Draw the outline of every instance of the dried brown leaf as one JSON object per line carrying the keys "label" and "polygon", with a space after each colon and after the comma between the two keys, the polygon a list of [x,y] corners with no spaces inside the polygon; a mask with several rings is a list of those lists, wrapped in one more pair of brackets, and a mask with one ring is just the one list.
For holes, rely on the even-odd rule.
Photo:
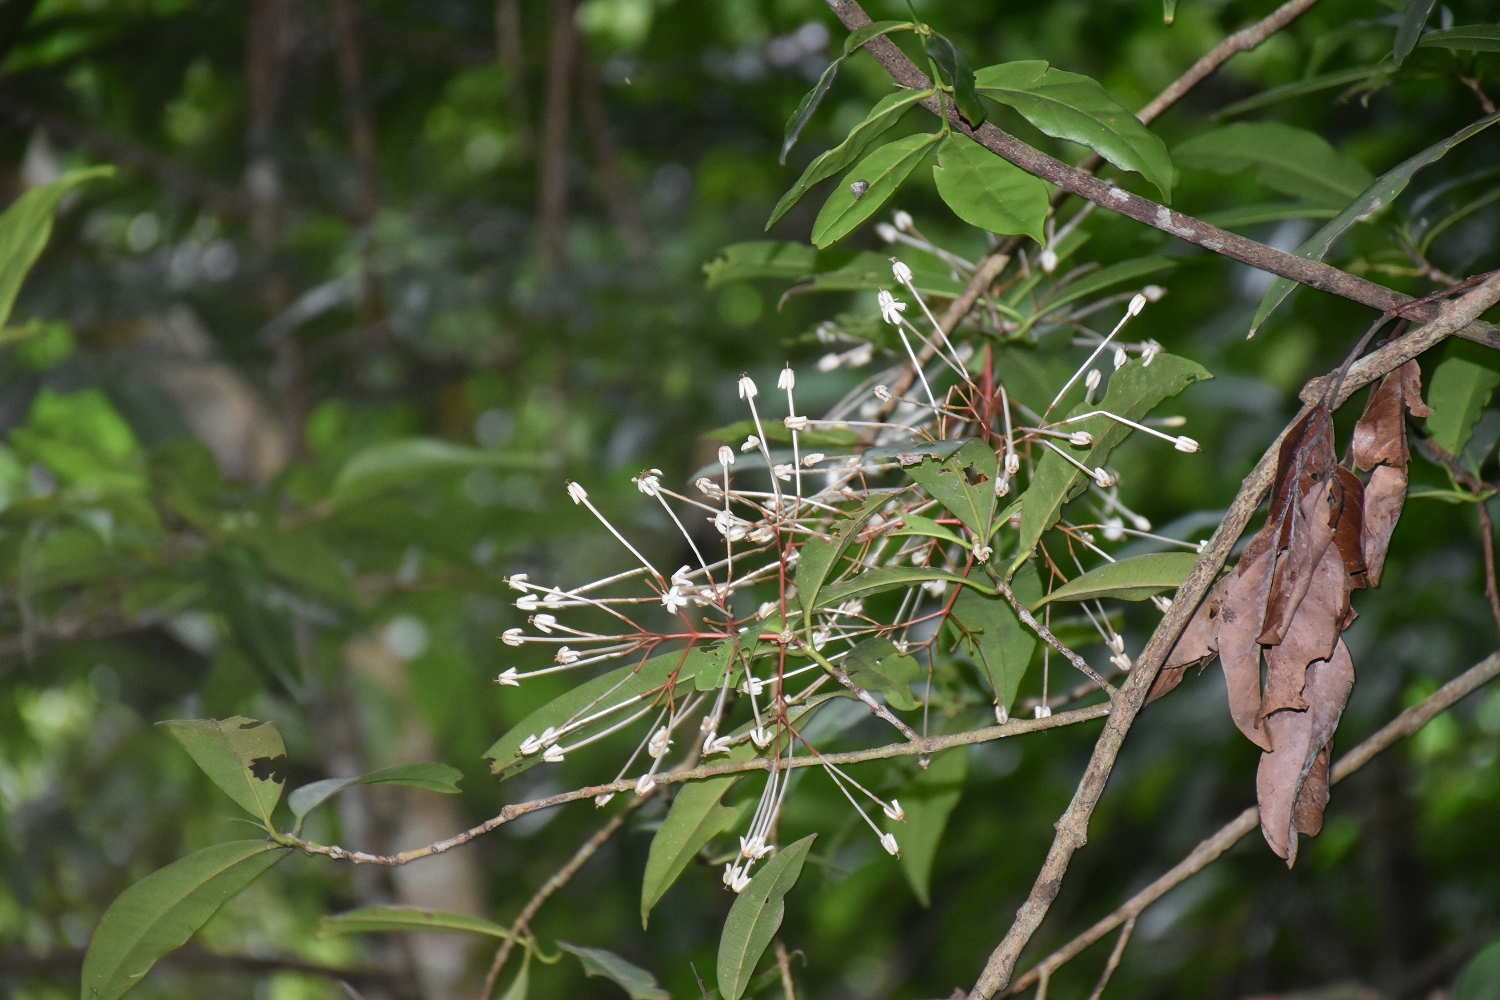
{"label": "dried brown leaf", "polygon": [[[1306,711],[1283,710],[1270,715],[1263,724],[1276,749],[1262,756],[1257,775],[1257,791],[1263,835],[1273,850],[1293,866],[1297,852],[1297,807],[1311,772],[1332,738],[1354,683],[1354,669],[1345,644],[1338,639],[1330,658],[1309,664],[1302,696],[1310,706]],[[1315,793],[1310,793],[1310,799],[1304,806],[1304,823],[1311,825],[1310,811],[1317,805]]]}
{"label": "dried brown leaf", "polygon": [[1395,372],[1400,377],[1403,400],[1409,411],[1416,417],[1429,417],[1433,411],[1422,399],[1420,367],[1415,360],[1410,360]]}
{"label": "dried brown leaf", "polygon": [[1370,586],[1378,586],[1390,540],[1402,510],[1407,490],[1407,472],[1405,466],[1382,465],[1375,469],[1365,487],[1363,516],[1364,530],[1364,556]]}
{"label": "dried brown leaf", "polygon": [[1309,663],[1329,658],[1341,630],[1340,623],[1349,605],[1349,578],[1336,547],[1329,546],[1320,560],[1312,582],[1280,644],[1266,648],[1267,680],[1258,715],[1263,727],[1266,716],[1281,710],[1301,711],[1309,707],[1302,695]]}
{"label": "dried brown leaf", "polygon": [[1319,753],[1304,783],[1293,811],[1293,821],[1297,833],[1312,836],[1321,832],[1326,806],[1330,796],[1329,767],[1333,743],[1331,739]]}
{"label": "dried brown leaf", "polygon": [[1148,704],[1175,689],[1180,683],[1187,669],[1204,664],[1218,652],[1218,615],[1231,578],[1226,575],[1215,584],[1188,624],[1153,683],[1146,700]]}
{"label": "dried brown leaf", "polygon": [[1410,460],[1404,425],[1402,376],[1395,372],[1385,376],[1367,400],[1365,410],[1353,431],[1352,454],[1357,467],[1362,471],[1369,471],[1381,464],[1405,465]]}
{"label": "dried brown leaf", "polygon": [[[1260,675],[1260,646],[1256,638],[1260,631],[1273,557],[1265,547],[1254,559],[1247,550],[1230,582],[1219,610],[1218,650],[1225,674],[1231,716],[1242,733],[1255,744],[1268,752],[1272,747],[1270,736],[1257,724],[1261,698]],[[1269,525],[1261,533],[1275,530]]]}
{"label": "dried brown leaf", "polygon": [[1325,481],[1307,484],[1296,507],[1286,519],[1283,534],[1288,542],[1279,556],[1264,614],[1264,626],[1257,639],[1263,645],[1275,645],[1281,642],[1310,586],[1315,572],[1333,540],[1340,513],[1337,503],[1343,491],[1335,491],[1336,476],[1330,475]]}

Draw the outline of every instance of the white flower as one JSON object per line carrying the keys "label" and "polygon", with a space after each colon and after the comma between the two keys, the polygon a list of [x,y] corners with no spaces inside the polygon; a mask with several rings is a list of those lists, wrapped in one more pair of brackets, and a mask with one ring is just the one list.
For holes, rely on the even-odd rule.
{"label": "white flower", "polygon": [[644,796],[650,793],[655,787],[655,777],[648,773],[642,775],[638,780],[635,786],[635,791],[638,796]]}
{"label": "white flower", "polygon": [[741,690],[754,696],[760,696],[764,687],[765,681],[751,676],[747,676],[745,683],[741,685]]}
{"label": "white flower", "polygon": [[525,573],[518,573],[506,578],[506,583],[513,589],[520,591],[526,591],[525,585],[529,578],[529,575]]}
{"label": "white flower", "polygon": [[746,440],[741,446],[741,452],[749,452],[758,448],[760,444],[760,439],[754,435],[749,435]]}
{"label": "white flower", "polygon": [[1035,718],[1039,720],[1051,717],[1052,713],[1051,706],[1042,704],[1035,707]]}
{"label": "white flower", "polygon": [[877,399],[883,402],[889,402],[893,396],[885,385],[876,385],[872,390]]}
{"label": "white flower", "polygon": [[777,464],[772,468],[777,479],[785,482],[789,482],[793,479],[794,466],[790,464]]}
{"label": "white flower", "polygon": [[824,355],[816,362],[816,366],[819,371],[825,373],[833,371],[837,369],[841,363],[842,359],[841,355],[835,352],[831,352]]}
{"label": "white flower", "polygon": [[1088,447],[1094,442],[1091,433],[1083,431],[1070,433],[1069,438],[1070,444],[1079,447]]}
{"label": "white flower", "polygon": [[899,857],[899,848],[895,836],[888,832],[880,835],[880,841],[883,848],[893,857]]}
{"label": "white flower", "polygon": [[1207,548],[1210,539],[1203,539],[1196,544],[1196,553],[1201,555]]}
{"label": "white flower", "polygon": [[1159,285],[1151,284],[1142,289],[1142,293],[1149,302],[1156,302],[1161,300],[1166,294],[1166,289]]}
{"label": "white flower", "polygon": [[535,734],[531,734],[522,741],[518,748],[523,755],[529,756],[541,749],[542,745],[538,738]]}
{"label": "white flower", "polygon": [[1122,519],[1118,517],[1110,517],[1106,521],[1102,530],[1103,536],[1107,541],[1114,542],[1121,540],[1124,536],[1123,528],[1124,524]]}
{"label": "white flower", "polygon": [[943,580],[931,580],[922,584],[922,589],[930,596],[934,598],[941,598],[946,591],[947,587],[947,582]]}
{"label": "white flower", "polygon": [[1046,248],[1040,254],[1039,261],[1043,271],[1047,274],[1052,274],[1055,270],[1059,262],[1058,255],[1050,248]]}
{"label": "white flower", "polygon": [[748,536],[749,540],[758,544],[765,544],[771,542],[775,537],[774,533],[769,526],[762,525],[749,532]]}
{"label": "white flower", "polygon": [[814,452],[803,456],[802,463],[804,467],[810,468],[825,460],[826,456],[822,453]]}
{"label": "white flower", "polygon": [[997,724],[1004,725],[1008,723],[1009,719],[1008,712],[1003,704],[996,704],[994,708],[995,716]]}
{"label": "white flower", "polygon": [[581,485],[573,481],[569,481],[567,485],[567,491],[569,495],[573,500],[575,504],[580,504],[586,499],[588,495],[585,489]]}
{"label": "white flower", "polygon": [[665,756],[673,742],[670,737],[669,727],[663,726],[653,734],[648,742],[648,754],[655,760]]}
{"label": "white flower", "polygon": [[655,497],[659,495],[659,478],[661,474],[660,470],[652,469],[633,479],[637,486],[639,491],[645,495]]}
{"label": "white flower", "polygon": [[555,662],[561,665],[569,665],[576,662],[580,659],[581,654],[567,646],[564,645],[560,647],[555,655]]}
{"label": "white flower", "polygon": [[1165,614],[1170,611],[1172,604],[1172,600],[1160,595],[1152,595],[1151,600],[1158,610]]}
{"label": "white flower", "polygon": [[704,756],[721,753],[728,753],[732,747],[732,741],[728,736],[716,737],[710,732],[710,738],[704,741]]}
{"label": "white flower", "polygon": [[733,449],[726,445],[721,445],[718,451],[718,458],[720,465],[726,468],[734,464],[735,459]]}
{"label": "white flower", "polygon": [[783,420],[784,425],[788,430],[795,431],[803,431],[807,429],[809,422],[807,416],[788,416]]}
{"label": "white flower", "polygon": [[554,743],[546,749],[541,760],[548,763],[561,763],[564,759],[564,754],[559,744]]}
{"label": "white flower", "polygon": [[758,748],[763,749],[772,742],[773,734],[769,731],[759,726],[750,732],[750,737],[752,741]]}
{"label": "white flower", "polygon": [[729,542],[738,541],[744,538],[747,532],[745,521],[732,515],[728,510],[720,510],[712,520],[715,527]]}
{"label": "white flower", "polygon": [[865,343],[850,350],[843,355],[844,360],[850,368],[859,368],[869,364],[873,356],[873,345]]}
{"label": "white flower", "polygon": [[712,499],[716,499],[722,497],[723,493],[719,486],[711,480],[706,477],[700,477],[695,483],[695,487],[704,495]]}
{"label": "white flower", "polygon": [[740,398],[744,399],[749,398],[754,398],[758,393],[758,389],[755,383],[748,374],[742,374],[737,383]]}
{"label": "white flower", "polygon": [[615,794],[614,792],[600,794],[594,797],[594,803],[597,808],[601,808],[608,804],[613,798]]}
{"label": "white flower", "polygon": [[552,628],[557,622],[554,615],[543,613],[532,616],[531,621],[534,626],[545,634],[551,634]]}
{"label": "white flower", "polygon": [[736,893],[740,893],[750,883],[750,877],[748,873],[748,866],[742,871],[738,863],[727,865],[723,880],[724,884]]}
{"label": "white flower", "polygon": [[1105,640],[1105,644],[1111,651],[1117,655],[1123,653],[1124,649],[1124,640],[1122,636],[1115,632]]}
{"label": "white flower", "polygon": [[982,564],[988,561],[993,551],[990,546],[976,543],[973,547],[972,552],[976,563]]}
{"label": "white flower", "polygon": [[885,242],[889,243],[897,241],[898,236],[898,230],[889,223],[879,222],[875,227],[877,235]]}
{"label": "white flower", "polygon": [[675,614],[689,603],[687,598],[683,596],[680,588],[675,585],[661,596],[661,602],[669,614]]}
{"label": "white flower", "polygon": [[793,389],[795,386],[795,374],[793,369],[788,364],[779,375],[777,385],[778,389],[784,391]]}
{"label": "white flower", "polygon": [[1095,368],[1089,371],[1085,378],[1085,383],[1087,390],[1091,393],[1097,389],[1102,379],[1099,369]]}
{"label": "white flower", "polygon": [[1020,468],[1020,461],[1018,453],[1012,451],[1007,453],[1005,460],[1005,470],[1008,475],[1013,477],[1019,474]]}
{"label": "white flower", "polygon": [[528,612],[535,611],[539,604],[539,599],[537,595],[528,592],[515,602],[515,606],[520,610]]}
{"label": "white flower", "polygon": [[1131,300],[1128,307],[1128,314],[1133,317],[1139,315],[1147,303],[1147,297],[1143,294],[1137,293]]}
{"label": "white flower", "polygon": [[1115,480],[1111,473],[1102,467],[1096,467],[1092,474],[1097,484],[1103,489],[1107,489],[1115,484]]}
{"label": "white flower", "polygon": [[1187,453],[1196,453],[1199,449],[1199,444],[1192,438],[1185,436],[1180,436],[1176,438],[1174,445],[1176,450]]}
{"label": "white flower", "polygon": [[889,804],[882,807],[886,816],[894,821],[901,822],[905,822],[906,816],[897,799],[893,798]]}
{"label": "white flower", "polygon": [[1123,346],[1116,349],[1113,360],[1115,369],[1117,370],[1125,366],[1129,361],[1129,355],[1127,351]]}
{"label": "white flower", "polygon": [[903,210],[896,210],[893,215],[893,221],[897,229],[901,231],[910,231],[914,226],[914,221],[911,215]]}
{"label": "white flower", "polygon": [[751,860],[759,860],[771,851],[771,847],[766,844],[764,835],[757,835],[751,838],[740,836],[740,855]]}
{"label": "white flower", "polygon": [[1110,662],[1120,670],[1126,672],[1130,670],[1132,665],[1131,658],[1122,653],[1110,658]]}
{"label": "white flower", "polygon": [[826,628],[813,630],[812,637],[812,643],[815,650],[821,651],[830,639],[830,631]]}
{"label": "white flower", "polygon": [[693,585],[689,576],[689,566],[683,565],[674,572],[671,578],[671,583],[675,586],[684,590],[691,589]]}
{"label": "white flower", "polygon": [[505,686],[520,686],[517,668],[511,666],[497,676],[496,683]]}
{"label": "white flower", "polygon": [[895,280],[904,285],[909,285],[913,280],[913,274],[910,268],[903,261],[892,258],[892,269]]}
{"label": "white flower", "polygon": [[502,635],[502,640],[507,646],[518,647],[524,644],[525,640],[523,630],[517,626],[506,630]]}
{"label": "white flower", "polygon": [[768,617],[776,611],[778,607],[777,601],[766,601],[761,604],[757,610],[756,616],[758,620],[763,620]]}
{"label": "white flower", "polygon": [[895,299],[889,291],[881,289],[877,295],[877,299],[884,322],[893,325],[898,325],[901,320],[901,314],[906,309],[906,303]]}
{"label": "white flower", "polygon": [[1163,352],[1163,346],[1154,340],[1149,340],[1145,343],[1142,353],[1143,366],[1149,367],[1154,357]]}

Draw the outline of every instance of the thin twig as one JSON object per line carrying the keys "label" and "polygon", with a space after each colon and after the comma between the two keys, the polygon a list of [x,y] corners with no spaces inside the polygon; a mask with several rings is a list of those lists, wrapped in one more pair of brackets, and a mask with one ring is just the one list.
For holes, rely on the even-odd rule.
{"label": "thin twig", "polygon": [[789,955],[783,942],[778,938],[774,944],[775,956],[780,974],[783,992],[785,1000],[796,1000],[796,994],[791,969]]}
{"label": "thin twig", "polygon": [[1095,685],[1108,693],[1111,698],[1115,697],[1116,689],[1105,680],[1074,651],[1062,643],[1018,601],[1008,583],[1001,579],[996,581],[1000,591],[1022,622],[1062,655]]}
{"label": "thin twig", "polygon": [[1132,915],[1126,920],[1119,937],[1110,955],[1100,979],[1090,996],[1089,1000],[1100,1000],[1104,990],[1119,964],[1134,928],[1137,916]]}
{"label": "thin twig", "polygon": [[[1126,921],[1132,920],[1171,889],[1202,869],[1259,826],[1259,809],[1253,805],[1211,836],[1198,844],[1186,858],[1129,899],[1126,903],[1040,962],[1010,985],[1005,994],[1018,994],[1076,956]],[[1362,768],[1379,753],[1397,742],[1414,734],[1438,715],[1500,674],[1500,653],[1494,653],[1465,671],[1418,704],[1407,709],[1340,759],[1332,770],[1331,781],[1337,784]]]}
{"label": "thin twig", "polygon": [[1486,506],[1486,494],[1494,495],[1493,488],[1470,472],[1452,455],[1430,438],[1419,440],[1420,445],[1432,457],[1445,466],[1456,483],[1476,497],[1475,505],[1479,523],[1485,575],[1485,593],[1498,629],[1500,631],[1500,592],[1497,588],[1493,538],[1494,532],[1493,523]]}

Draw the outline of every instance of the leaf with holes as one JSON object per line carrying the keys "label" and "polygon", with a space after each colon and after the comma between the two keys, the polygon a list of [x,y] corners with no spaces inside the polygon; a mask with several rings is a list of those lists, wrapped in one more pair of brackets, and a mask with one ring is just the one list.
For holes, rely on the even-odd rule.
{"label": "leaf with holes", "polygon": [[116,1000],[138,984],[163,955],[183,945],[218,909],[291,851],[264,840],[245,840],[218,844],[197,852],[151,874],[129,887],[108,908],[94,933],[83,960],[81,1000]]}
{"label": "leaf with holes", "polygon": [[1336,149],[1317,133],[1274,122],[1243,122],[1212,129],[1182,143],[1173,150],[1173,156],[1180,165],[1228,176],[1254,169],[1259,182],[1283,194],[1302,198],[1315,205],[1342,208],[1367,188],[1374,179],[1369,170],[1351,156]]}
{"label": "leaf with holes", "polygon": [[274,723],[236,716],[225,720],[173,720],[161,722],[184,747],[203,771],[240,806],[271,829],[271,815],[280,799],[285,781],[287,760],[284,741]]}
{"label": "leaf with holes", "polygon": [[[819,249],[825,248],[849,234],[878,211],[942,137],[941,133],[920,133],[887,143],[865,157],[846,175],[824,204],[813,226],[812,241]],[[857,181],[864,186],[857,195],[854,186]]]}
{"label": "leaf with holes", "polygon": [[1079,576],[1053,591],[1031,605],[1033,611],[1052,601],[1080,601],[1106,597],[1116,599],[1138,601],[1159,593],[1179,588],[1198,561],[1198,555],[1187,552],[1163,552],[1128,558],[1105,564]]}
{"label": "leaf with holes", "polygon": [[719,989],[725,1000],[739,1000],[744,995],[757,963],[782,923],[785,896],[796,883],[816,834],[812,834],[782,849],[754,876],[749,884],[737,897],[725,921],[718,952],[717,975]]}
{"label": "leaf with holes", "polygon": [[608,950],[574,945],[558,939],[557,946],[578,958],[587,976],[606,978],[625,990],[632,1000],[671,1000],[670,994],[662,988],[652,974]]}
{"label": "leaf with holes", "polygon": [[1043,228],[1049,208],[1047,187],[1042,181],[992,153],[967,137],[953,133],[943,145],[933,175],[939,195],[961,220],[981,229],[1000,234],[1029,236],[1039,242],[1046,242]]}
{"label": "leaf with holes", "polygon": [[997,456],[993,449],[979,439],[973,439],[962,446],[957,452],[943,459],[928,457],[918,464],[904,469],[908,476],[921,486],[974,533],[974,537],[982,542],[990,537],[995,503],[995,482],[999,472]]}

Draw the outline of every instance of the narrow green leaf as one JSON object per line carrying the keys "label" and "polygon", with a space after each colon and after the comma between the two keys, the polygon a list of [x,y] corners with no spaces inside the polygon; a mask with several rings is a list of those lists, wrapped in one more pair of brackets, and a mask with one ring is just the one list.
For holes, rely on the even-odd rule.
{"label": "narrow green leaf", "polygon": [[919,902],[925,908],[931,905],[930,890],[931,874],[939,843],[951,814],[961,798],[968,767],[968,747],[958,747],[933,756],[926,770],[918,769],[914,778],[900,790],[898,799],[905,814],[905,824],[886,819],[884,825],[897,839],[900,849],[900,861],[903,871]]}
{"label": "narrow green leaf", "polygon": [[[934,89],[921,91],[899,91],[882,98],[862,121],[852,129],[843,142],[821,154],[810,163],[801,176],[777,203],[766,224],[767,231],[781,218],[815,185],[845,169],[857,159],[873,141],[892,127],[914,106],[934,94]],[[813,248],[804,248],[812,255]],[[715,285],[711,277],[710,288]]]}
{"label": "narrow green leaf", "polygon": [[351,934],[397,932],[464,932],[500,938],[510,938],[509,930],[496,923],[466,914],[401,906],[374,906],[322,917],[316,936],[320,939]]}
{"label": "narrow green leaf", "polygon": [[531,949],[528,947],[525,952],[522,966],[515,978],[499,1000],[526,1000],[529,990],[529,967],[532,955]]}
{"label": "narrow green leaf", "polygon": [[1474,24],[1432,31],[1423,36],[1417,46],[1423,48],[1444,48],[1461,51],[1500,52],[1500,25],[1482,24]]}
{"label": "narrow green leaf", "polygon": [[1202,220],[1223,229],[1232,230],[1266,223],[1295,219],[1306,219],[1324,221],[1338,215],[1338,209],[1308,206],[1301,203],[1263,203],[1242,205],[1201,216]]}
{"label": "narrow green leaf", "polygon": [[580,961],[587,976],[606,978],[620,986],[634,1000],[672,1000],[671,995],[661,987],[652,974],[608,950],[578,946],[559,940],[558,947],[576,956]]}
{"label": "narrow green leaf", "polygon": [[800,243],[768,240],[737,243],[721,249],[717,258],[703,265],[707,288],[712,289],[732,282],[761,279],[779,279],[793,281],[811,274],[816,268],[817,252],[815,248]]}
{"label": "narrow green leaf", "polygon": [[415,763],[384,768],[359,777],[322,779],[297,788],[288,795],[288,806],[299,821],[312,810],[338,792],[357,784],[371,785],[388,784],[415,787],[445,794],[457,794],[460,790],[457,783],[462,777],[462,771],[440,763]]}
{"label": "narrow green leaf", "polygon": [[1054,312],[1064,306],[1080,299],[1092,296],[1098,292],[1110,287],[1175,269],[1177,263],[1169,258],[1154,255],[1119,262],[1100,269],[1067,284],[1058,295],[1045,301],[1045,305],[1038,312],[1038,317]]}
{"label": "narrow green leaf", "polygon": [[1177,173],[1164,143],[1092,78],[1047,67],[1045,61],[1033,60],[987,66],[976,73],[979,94],[1015,108],[1023,117],[1045,134],[1085,145],[1121,169],[1137,172],[1158,188],[1164,201],[1169,204]]}
{"label": "narrow green leaf", "polygon": [[795,145],[801,132],[831,88],[842,60],[843,56],[831,62],[823,72],[816,84],[802,99],[786,125],[784,139],[778,162],[784,166],[788,154]]}
{"label": "narrow green leaf", "polygon": [[1445,345],[1443,359],[1434,370],[1429,383],[1427,401],[1433,412],[1425,421],[1433,441],[1451,456],[1461,456],[1471,437],[1475,425],[1500,382],[1500,352],[1468,341],[1455,339]]}
{"label": "narrow green leaf", "polygon": [[1163,24],[1170,25],[1175,21],[1175,13],[1177,5],[1177,0],[1162,0],[1163,8]]}
{"label": "narrow green leaf", "polygon": [[921,703],[912,696],[911,684],[926,678],[926,671],[914,658],[902,654],[890,639],[869,639],[861,642],[848,654],[842,666],[847,675],[862,688],[882,693],[891,707],[900,711],[911,711],[919,708]]}
{"label": "narrow green leaf", "polygon": [[227,794],[250,814],[270,827],[272,814],[283,790],[287,762],[284,742],[274,723],[236,716],[225,720],[170,720],[162,723],[184,747],[203,771]]}
{"label": "narrow green leaf", "polygon": [[[739,779],[737,775],[687,784],[676,796],[666,818],[652,839],[642,885],[641,914],[643,928],[647,926],[650,912],[701,849],[714,837],[732,828],[744,812],[742,808],[725,806],[719,803],[723,796]],[[747,744],[736,748],[730,755],[730,760],[747,759],[754,755],[754,749]]]}
{"label": "narrow green leaf", "polygon": [[987,113],[976,91],[975,74],[965,53],[949,39],[937,32],[931,32],[925,40],[924,46],[926,53],[935,63],[954,91],[953,100],[960,112],[973,128],[978,128],[985,120]]}
{"label": "narrow green leaf", "polygon": [[[879,148],[862,159],[843,179],[824,204],[814,224],[811,240],[820,250],[843,238],[877,212],[942,137],[941,133],[920,133],[896,140]],[[858,197],[851,185],[860,182],[868,185]]]}
{"label": "narrow green leaf", "polygon": [[1393,62],[1398,67],[1411,53],[1416,45],[1436,3],[1436,0],[1409,0],[1396,35],[1393,48]]}
{"label": "narrow green leaf", "polygon": [[933,171],[938,193],[960,219],[979,228],[1001,234],[1030,236],[1039,242],[1045,242],[1043,228],[1049,205],[1046,184],[964,136],[954,133],[945,142]]}
{"label": "narrow green leaf", "polygon": [[330,490],[329,497],[335,507],[344,507],[383,491],[423,481],[434,475],[479,467],[530,469],[540,468],[543,462],[535,456],[519,455],[460,445],[434,438],[405,438],[371,445],[351,456],[340,469]]}
{"label": "narrow green leaf", "polygon": [[[751,435],[757,435],[763,431],[766,440],[781,443],[791,443],[792,433],[783,423],[775,421],[763,422],[759,431],[753,420],[744,420],[705,432],[701,436],[710,440],[739,444]],[[800,431],[797,437],[804,449],[815,447],[843,448],[857,444],[860,438],[857,432],[845,424],[837,424],[831,427]]]}
{"label": "narrow green leaf", "polygon": [[1356,89],[1378,89],[1386,84],[1393,75],[1393,68],[1387,64],[1346,69],[1318,75],[1273,88],[1251,97],[1224,107],[1210,116],[1211,121],[1221,121],[1257,109],[1324,90],[1342,86],[1357,85]]}
{"label": "narrow green leaf", "polygon": [[[953,607],[953,617],[970,635],[970,654],[974,661],[988,676],[998,704],[1008,712],[1013,705],[1038,640],[1035,633],[1023,625],[1009,603],[1001,596],[987,596],[966,587],[958,596]],[[1017,569],[1011,580],[1012,591],[1023,606],[1029,606],[1043,594],[1035,565],[1027,564]]]}
{"label": "narrow green leaf", "polygon": [[1316,133],[1275,122],[1243,122],[1211,129],[1177,146],[1172,154],[1179,165],[1230,176],[1254,168],[1258,181],[1281,193],[1301,198],[1318,206],[1343,207],[1368,187],[1375,178],[1358,160],[1336,149]]}
{"label": "narrow green leaf", "polygon": [[919,515],[902,513],[901,518],[905,528],[890,533],[893,537],[910,536],[930,537],[961,545],[968,546],[961,537],[950,529],[934,520]]}
{"label": "narrow green leaf", "polygon": [[836,566],[845,551],[874,514],[887,505],[892,498],[892,494],[882,493],[869,498],[845,520],[837,522],[831,530],[829,539],[811,538],[802,546],[796,572],[798,598],[804,611],[804,622],[810,622],[810,614],[819,604],[820,591],[831,575],[836,575]]}
{"label": "narrow green leaf", "polygon": [[[839,267],[812,275],[808,283],[796,290],[809,292],[872,291],[892,285],[890,255],[889,250],[883,254],[870,251],[862,251]],[[963,291],[963,282],[955,279],[950,271],[937,272],[927,267],[923,258],[918,258],[912,265],[914,285],[921,295],[951,298],[957,297]]]}
{"label": "narrow green leaf", "polygon": [[1500,1000],[1500,938],[1496,938],[1472,958],[1461,974],[1452,994],[1452,1000]]}
{"label": "narrow green leaf", "polygon": [[[1300,247],[1295,254],[1306,259],[1320,261],[1325,257],[1337,239],[1356,223],[1372,217],[1389,205],[1400,195],[1416,172],[1440,159],[1451,149],[1500,120],[1500,111],[1478,120],[1446,139],[1426,148],[1380,176],[1353,201]],[[1263,297],[1251,325],[1250,336],[1255,333],[1274,309],[1292,292],[1298,283],[1283,277],[1277,277]]]}
{"label": "narrow green leaf", "polygon": [[983,593],[993,594],[997,591],[980,580],[930,568],[903,566],[887,566],[863,572],[844,583],[822,589],[819,596],[819,606],[830,608],[855,597],[865,597],[902,587],[917,586],[927,582],[938,581],[956,584],[975,589]]}
{"label": "narrow green leaf", "polygon": [[955,453],[943,459],[925,458],[919,464],[905,468],[905,473],[970,529],[981,543],[990,537],[995,501],[995,482],[999,472],[997,454],[980,439],[971,439]]}
{"label": "narrow green leaf", "polygon": [[0,216],[0,327],[9,320],[21,284],[45,247],[52,231],[54,213],[64,197],[85,182],[113,175],[115,169],[109,165],[71,171],[50,183],[33,188],[20,196]]}
{"label": "narrow green leaf", "polygon": [[290,851],[264,840],[246,840],[218,844],[190,855],[143,878],[124,891],[108,908],[94,933],[85,956],[82,973],[81,1000],[116,1000],[138,984],[162,956],[184,944],[216,911]]}
{"label": "narrow green leaf", "polygon": [[1126,600],[1138,601],[1167,590],[1174,590],[1181,585],[1196,564],[1198,555],[1188,552],[1162,552],[1128,558],[1105,564],[1077,577],[1031,604],[1033,611],[1052,601],[1079,601],[1105,597]]}
{"label": "narrow green leaf", "polygon": [[898,31],[912,30],[915,26],[911,21],[885,20],[868,24],[851,33],[845,40],[842,54],[847,57],[876,37],[880,37]]}
{"label": "narrow green leaf", "polygon": [[[1168,354],[1157,355],[1149,366],[1134,358],[1111,376],[1104,399],[1095,404],[1081,403],[1071,412],[1076,415],[1100,409],[1139,422],[1164,400],[1177,394],[1194,382],[1213,377],[1206,369],[1186,359]],[[1057,521],[1063,505],[1084,489],[1083,473],[1050,448],[1045,448],[1027,490],[1022,495],[1022,518],[1016,565],[1030,556],[1042,534]],[[1127,437],[1131,428],[1105,416],[1096,416],[1064,425],[1068,431],[1088,431],[1094,438],[1089,447],[1075,447],[1061,440],[1055,443],[1091,470],[1104,464],[1114,449]]]}
{"label": "narrow green leaf", "polygon": [[780,850],[754,877],[736,899],[726,919],[718,952],[717,981],[724,1000],[740,1000],[748,986],[756,965],[782,923],[785,895],[796,883],[816,834],[812,834]]}

